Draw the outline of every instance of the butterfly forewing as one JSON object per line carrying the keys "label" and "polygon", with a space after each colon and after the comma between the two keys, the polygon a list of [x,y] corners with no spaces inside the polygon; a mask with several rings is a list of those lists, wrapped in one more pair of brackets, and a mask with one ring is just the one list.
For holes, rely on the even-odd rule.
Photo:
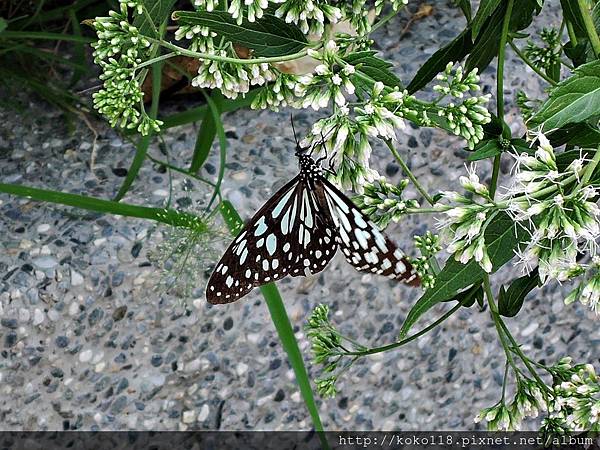
{"label": "butterfly forewing", "polygon": [[217,264],[209,280],[206,293],[208,302],[215,304],[232,302],[242,297],[256,287],[269,282],[278,280],[288,275],[296,276],[314,274],[324,269],[337,250],[337,245],[333,225],[327,214],[321,210],[308,183],[299,175],[277,192],[255,215],[244,227]]}
{"label": "butterfly forewing", "polygon": [[392,279],[400,280],[412,285],[419,285],[419,280],[410,263],[401,250],[343,194],[327,180],[323,178],[322,180],[326,203],[337,229],[337,241],[347,261],[358,270],[384,275]]}

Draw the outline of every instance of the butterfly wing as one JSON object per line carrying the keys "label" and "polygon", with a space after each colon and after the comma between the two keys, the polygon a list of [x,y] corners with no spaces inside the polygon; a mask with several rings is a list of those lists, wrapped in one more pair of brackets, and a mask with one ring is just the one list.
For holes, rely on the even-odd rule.
{"label": "butterfly wing", "polygon": [[321,182],[326,203],[337,230],[337,241],[347,261],[359,271],[371,272],[399,280],[412,285],[418,285],[420,281],[412,266],[402,251],[342,193],[326,179],[322,177]]}
{"label": "butterfly wing", "polygon": [[230,303],[239,299],[256,287],[272,281],[279,280],[287,275],[302,276],[317,273],[324,269],[337,250],[334,227],[328,215],[322,211],[312,191],[307,183],[297,176],[277,192],[254,216],[244,227],[226,251],[213,272],[207,285],[206,296],[209,303],[216,304]]}

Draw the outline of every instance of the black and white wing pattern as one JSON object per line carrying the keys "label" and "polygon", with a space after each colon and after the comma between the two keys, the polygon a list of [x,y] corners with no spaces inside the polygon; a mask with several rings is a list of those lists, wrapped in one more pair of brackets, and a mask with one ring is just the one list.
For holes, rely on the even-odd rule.
{"label": "black and white wing pattern", "polygon": [[419,285],[420,281],[412,266],[401,250],[342,193],[326,179],[321,179],[326,202],[337,232],[337,241],[347,261],[359,271],[371,272],[404,282],[414,286]]}
{"label": "black and white wing pattern", "polygon": [[244,296],[256,287],[272,281],[276,281],[288,275],[297,276],[305,276],[317,273],[324,269],[337,250],[336,231],[327,213],[321,209],[309,184],[304,177],[300,174],[278,191],[254,216],[244,227],[226,251],[212,273],[207,286],[206,295],[209,303],[218,304],[233,302]]}

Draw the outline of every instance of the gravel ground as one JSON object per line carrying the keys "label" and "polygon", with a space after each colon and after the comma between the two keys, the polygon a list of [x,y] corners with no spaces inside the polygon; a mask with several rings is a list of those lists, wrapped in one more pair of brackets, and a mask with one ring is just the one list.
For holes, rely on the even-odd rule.
{"label": "gravel ground", "polygon": [[[168,430],[187,429],[286,430],[312,427],[294,382],[293,373],[280,346],[264,302],[257,290],[238,303],[213,308],[201,296],[207,275],[198,269],[192,299],[186,300],[156,288],[161,272],[151,255],[173,240],[172,231],[143,221],[54,207],[0,194],[0,428],[8,430],[33,429]],[[454,315],[441,327],[399,350],[361,361],[345,375],[338,398],[319,402],[321,416],[327,429],[477,429],[472,419],[480,408],[494,404],[500,396],[504,358],[488,313],[472,308]],[[92,132],[82,123],[69,131],[61,114],[32,99],[26,116],[0,111],[0,181],[110,198],[117,191],[133,155],[133,146],[99,123],[94,124],[99,134],[94,153]],[[338,255],[326,270],[312,279],[286,279],[278,283],[308,362],[308,343],[301,329],[311,309],[321,301],[330,305],[335,323],[344,332],[374,346],[390,342],[420,292],[368,275],[358,274]],[[279,187],[296,173],[292,132],[287,125],[289,113],[238,111],[224,117],[228,140],[228,173],[222,191],[247,218]],[[508,323],[529,356],[553,361],[566,354],[581,362],[597,362],[600,334],[592,313],[577,305],[565,307],[561,301],[564,291],[552,284],[528,298],[522,313]],[[396,38],[407,17],[397,18],[377,33],[376,40],[382,52],[395,63],[397,74],[407,81],[436,48],[456,35],[464,24],[459,12],[444,1],[436,1],[434,15],[416,23],[401,41]],[[403,154],[416,174],[432,190],[450,188],[463,172],[463,143],[439,130],[408,128],[399,138]],[[162,206],[169,191],[169,176],[148,162],[125,201]],[[521,87],[534,95],[544,88],[536,76],[508,52],[507,117],[517,117],[514,94]],[[163,140],[173,162],[189,161],[197,131],[197,124],[168,131]],[[199,185],[191,187],[173,175],[173,201],[183,209],[206,201],[207,192]],[[411,237],[432,225],[412,217],[388,230],[404,249],[411,249]],[[401,178],[398,167],[382,147],[374,149],[373,165],[396,182]],[[312,112],[297,112],[297,126],[304,130],[320,116]],[[558,24],[556,2],[537,21],[538,25]],[[202,175],[212,177],[219,165],[214,152]],[[493,90],[494,64],[484,74],[485,91]],[[214,235],[216,248],[222,249],[227,240]],[[490,165],[482,164],[481,174],[490,177]],[[209,251],[198,264],[209,264],[212,259]],[[515,131],[523,130],[521,122],[511,122]],[[509,268],[497,277],[500,281],[510,275]],[[429,317],[437,317],[445,307],[438,307]],[[160,155],[159,146],[153,146],[152,155]],[[314,377],[319,374],[317,367],[309,367]],[[511,167],[507,160],[502,174]]]}

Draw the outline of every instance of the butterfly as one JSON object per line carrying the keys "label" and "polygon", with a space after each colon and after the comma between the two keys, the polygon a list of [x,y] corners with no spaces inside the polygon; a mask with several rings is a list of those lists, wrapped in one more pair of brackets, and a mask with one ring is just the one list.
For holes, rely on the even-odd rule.
{"label": "butterfly", "polygon": [[224,304],[233,302],[243,297],[256,287],[289,276],[308,276],[321,272],[331,260],[339,247],[348,262],[358,270],[375,273],[413,285],[418,285],[420,281],[403,252],[341,192],[324,175],[324,170],[320,164],[324,158],[315,161],[297,142],[295,154],[298,158],[300,173],[274,194],[243,228],[228,248],[216,266],[208,282],[206,296],[210,304]]}

